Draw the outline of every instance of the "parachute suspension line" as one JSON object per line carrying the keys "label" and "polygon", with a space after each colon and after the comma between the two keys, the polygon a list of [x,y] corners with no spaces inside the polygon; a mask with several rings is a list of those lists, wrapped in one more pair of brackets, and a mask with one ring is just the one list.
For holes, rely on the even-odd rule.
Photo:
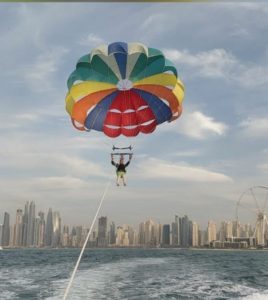
{"label": "parachute suspension line", "polygon": [[96,212],[93,220],[91,224],[90,229],[87,235],[86,239],[84,243],[77,261],[75,267],[73,271],[67,287],[64,294],[63,300],[66,300],[68,295],[73,281],[78,268],[82,257],[87,244],[93,228],[98,215],[101,208],[103,202],[111,184],[111,179],[113,178],[110,178],[107,184],[99,203],[99,205]]}

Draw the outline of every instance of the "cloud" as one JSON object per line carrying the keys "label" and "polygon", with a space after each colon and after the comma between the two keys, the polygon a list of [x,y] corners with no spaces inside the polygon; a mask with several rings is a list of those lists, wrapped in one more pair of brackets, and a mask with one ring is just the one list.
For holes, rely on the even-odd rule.
{"label": "cloud", "polygon": [[0,124],[0,129],[16,128],[18,129],[24,127],[25,125],[29,125],[32,126],[32,124],[37,122],[39,120],[39,116],[38,114],[28,113],[20,113],[9,116],[3,116],[3,118],[4,122]]}
{"label": "cloud", "polygon": [[90,175],[94,177],[107,177],[108,175],[102,169],[99,164],[76,157],[72,157],[65,155],[61,155],[58,157],[57,155],[55,158],[53,155],[51,159],[53,164],[53,160],[57,160],[58,163],[61,170],[65,170],[66,173],[71,174],[75,174],[78,176],[88,176]]}
{"label": "cloud", "polygon": [[240,11],[245,10],[243,11],[248,11],[250,12],[255,11],[263,13],[268,13],[268,5],[260,2],[260,3],[241,2],[231,3],[232,2],[228,2],[224,3],[218,3],[219,6],[222,6],[222,8],[235,10],[237,12],[238,8]]}
{"label": "cloud", "polygon": [[167,124],[163,124],[159,130],[164,130],[164,131],[168,130],[172,130],[183,135],[187,136],[191,138],[200,140],[208,138],[212,136],[221,136],[225,135],[226,131],[227,131],[228,127],[227,125],[221,122],[215,121],[213,117],[207,116],[199,111],[194,111],[192,112],[184,112],[181,118],[180,117],[180,122],[179,127],[175,122]]}
{"label": "cloud", "polygon": [[22,76],[30,88],[35,91],[42,92],[46,91],[54,87],[53,83],[55,79],[55,76],[62,62],[62,59],[65,54],[68,53],[68,49],[61,47],[54,47],[38,55],[31,64],[27,65],[22,72]]}
{"label": "cloud", "polygon": [[198,150],[190,150],[188,151],[181,151],[174,153],[175,156],[180,157],[196,157],[202,155],[202,152]]}
{"label": "cloud", "polygon": [[103,194],[104,182],[100,181],[94,181],[86,179],[82,179],[74,176],[33,176],[35,177],[9,178],[3,178],[0,183],[1,197],[5,199],[10,199],[3,204],[15,210],[16,207],[22,207],[26,201],[33,200],[37,203],[39,207],[43,205],[43,209],[48,209],[49,206],[56,207],[60,205],[62,211],[70,210],[71,214],[76,208],[78,213],[82,213],[81,206],[91,206],[88,211],[95,211],[96,200]]}
{"label": "cloud", "polygon": [[263,118],[251,117],[253,118],[249,118],[246,120],[241,122],[239,125],[243,130],[245,135],[253,137],[267,137],[268,133],[268,120],[267,118]]}
{"label": "cloud", "polygon": [[196,76],[214,78],[221,78],[227,81],[233,82],[247,88],[254,88],[268,83],[268,64],[266,60],[260,65],[248,62],[247,63],[243,63],[230,52],[229,52],[224,49],[214,49],[204,52],[199,52],[195,54],[192,54],[187,50],[165,49],[164,52],[167,57],[168,58],[184,67],[185,66],[187,71],[191,74],[191,77]]}
{"label": "cloud", "polygon": [[[79,150],[77,153],[67,148],[65,139],[60,137],[50,137],[49,141],[45,138],[38,138],[26,135],[23,135],[14,139],[13,135],[3,139],[5,146],[0,149],[0,162],[2,167],[2,171],[15,172],[19,174],[21,172],[25,173],[26,177],[33,172],[38,176],[46,174],[50,174],[51,177],[59,177],[66,176],[84,178],[82,177],[99,178],[104,178],[108,176],[101,164],[81,158],[79,155]],[[64,151],[68,152],[73,154],[67,154]]]}
{"label": "cloud", "polygon": [[80,39],[78,43],[81,45],[91,47],[95,47],[106,43],[106,41],[99,36],[93,33],[91,33],[86,36],[84,36]]}
{"label": "cloud", "polygon": [[257,167],[261,170],[266,173],[268,173],[268,163],[262,163],[264,164],[259,164]]}
{"label": "cloud", "polygon": [[226,77],[226,75],[232,67],[236,65],[237,61],[234,56],[230,53],[223,49],[215,49],[205,52],[200,52],[196,54],[191,54],[186,50],[181,51],[172,49],[167,49],[163,51],[167,57],[171,60],[180,64],[188,65],[190,67],[195,68],[200,76],[211,77]]}
{"label": "cloud", "polygon": [[168,19],[168,15],[163,13],[155,13],[150,15],[146,18],[146,20],[141,24],[141,28],[146,29],[148,29],[155,28],[158,23],[159,27],[163,28],[162,24],[164,23],[162,22]]}
{"label": "cloud", "polygon": [[111,145],[106,141],[106,137],[102,136],[103,137],[97,137],[90,133],[86,133],[84,138],[80,136],[68,138],[66,139],[65,148],[78,149],[92,150],[96,150],[103,151],[101,150],[110,151],[112,150],[112,145]]}
{"label": "cloud", "polygon": [[[172,30],[177,21],[176,17],[171,14],[160,12],[159,13],[159,8],[157,11],[153,12],[152,11],[145,13],[148,15],[144,16],[144,21],[142,21],[139,30],[141,31],[142,35],[145,35],[147,40],[153,40],[156,36],[160,36],[169,31],[169,29]],[[165,26],[162,25],[165,24]]]}
{"label": "cloud", "polygon": [[31,129],[35,126],[39,124],[50,124],[55,122],[56,124],[60,121],[64,120],[68,122],[68,118],[67,114],[64,110],[63,105],[52,105],[49,103],[45,103],[45,107],[38,108],[34,106],[30,107],[32,108],[19,109],[17,113],[15,111],[11,114],[6,114],[0,113],[1,118],[0,129],[15,129],[22,132],[26,129]]}
{"label": "cloud", "polygon": [[39,190],[50,190],[69,189],[77,189],[86,187],[86,183],[85,181],[75,177],[67,176],[62,177],[58,176],[59,177],[56,176],[52,177],[43,177],[33,178],[31,181],[31,188]]}
{"label": "cloud", "polygon": [[184,165],[185,164],[174,164],[166,161],[153,158],[150,158],[146,160],[146,162],[139,166],[140,177],[150,178],[167,179],[177,180],[191,182],[219,182],[217,183],[224,182],[232,182],[232,178],[228,176],[221,173],[213,172],[200,167]]}
{"label": "cloud", "polygon": [[230,34],[230,36],[238,37],[239,38],[250,37],[250,33],[249,30],[248,30],[244,28],[240,28],[238,25]]}
{"label": "cloud", "polygon": [[28,121],[32,122],[30,121],[36,121],[38,119],[38,115],[37,114],[23,113],[21,114],[16,115],[16,118],[19,120]]}

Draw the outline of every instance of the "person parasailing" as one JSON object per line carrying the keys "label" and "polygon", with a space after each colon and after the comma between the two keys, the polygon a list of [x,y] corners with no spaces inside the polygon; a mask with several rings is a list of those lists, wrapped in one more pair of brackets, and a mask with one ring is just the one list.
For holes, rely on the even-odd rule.
{"label": "person parasailing", "polygon": [[132,153],[131,153],[127,155],[129,155],[129,159],[127,163],[124,163],[124,155],[122,154],[121,153],[119,161],[117,164],[114,160],[114,154],[111,154],[111,164],[116,167],[116,173],[117,177],[116,184],[117,186],[121,185],[119,184],[120,178],[122,181],[124,186],[126,186],[125,176],[126,172],[126,167],[129,165],[132,158]]}

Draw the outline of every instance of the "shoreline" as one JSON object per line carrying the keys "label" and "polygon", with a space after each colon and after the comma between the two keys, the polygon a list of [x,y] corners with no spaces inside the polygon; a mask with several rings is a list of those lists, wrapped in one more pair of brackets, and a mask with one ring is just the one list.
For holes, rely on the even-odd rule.
{"label": "shoreline", "polygon": [[[128,249],[133,250],[167,250],[188,251],[238,251],[242,251],[246,252],[253,251],[264,252],[268,251],[268,248],[259,249],[257,248],[237,249],[231,248],[195,248],[191,247],[187,248],[171,247],[162,247],[164,248],[159,247],[159,248],[155,247],[149,248],[151,247],[93,247],[90,248],[86,248],[86,250],[114,250],[112,249],[124,250]],[[66,248],[68,247],[56,248],[43,247],[38,248],[30,247],[5,247],[0,249],[0,251],[13,250],[81,250],[81,248],[80,247],[70,248],[72,247]]]}

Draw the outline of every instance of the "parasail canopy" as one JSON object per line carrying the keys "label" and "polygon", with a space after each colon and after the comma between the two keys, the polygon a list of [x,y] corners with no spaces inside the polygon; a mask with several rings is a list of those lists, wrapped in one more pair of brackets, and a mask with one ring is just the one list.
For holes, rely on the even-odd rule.
{"label": "parasail canopy", "polygon": [[177,75],[177,71],[172,62],[168,60],[160,50],[147,47],[140,43],[132,43],[116,42],[111,44],[97,47],[88,54],[80,58],[75,69],[68,78],[68,92],[66,98],[66,109],[70,116],[74,126],[80,130],[94,130],[101,131],[109,137],[116,137],[120,135],[135,136],[141,133],[152,133],[158,125],[166,121],[172,121],[178,118],[182,111],[182,104],[184,96],[184,87]]}

